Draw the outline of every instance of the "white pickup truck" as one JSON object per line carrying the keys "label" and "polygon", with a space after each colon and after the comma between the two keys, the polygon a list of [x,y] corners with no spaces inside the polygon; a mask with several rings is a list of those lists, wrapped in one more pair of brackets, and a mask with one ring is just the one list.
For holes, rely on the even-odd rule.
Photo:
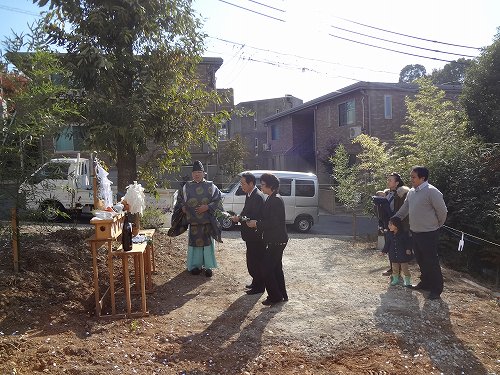
{"label": "white pickup truck", "polygon": [[47,220],[56,220],[61,212],[70,212],[76,210],[90,213],[93,208],[94,201],[93,196],[92,179],[90,169],[90,160],[83,158],[59,158],[57,159],[52,159],[41,167],[35,172],[20,186],[20,191],[26,196],[26,208],[34,210],[40,209]]}
{"label": "white pickup truck", "polygon": [[[84,158],[55,158],[46,163],[35,172],[21,185],[20,190],[26,197],[26,208],[33,210],[41,210],[45,218],[50,221],[57,220],[61,213],[69,213],[74,212],[89,213],[94,209],[93,186],[91,168],[91,160]],[[146,193],[146,206],[167,210],[170,208],[172,197],[175,190],[169,189],[160,189],[158,199]],[[116,187],[112,186],[113,192],[116,196]]]}

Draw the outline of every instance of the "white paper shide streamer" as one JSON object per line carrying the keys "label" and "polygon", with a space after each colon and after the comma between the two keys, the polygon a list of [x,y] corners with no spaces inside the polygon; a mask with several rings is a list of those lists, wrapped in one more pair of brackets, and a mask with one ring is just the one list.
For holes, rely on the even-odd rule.
{"label": "white paper shide streamer", "polygon": [[144,188],[134,180],[134,183],[126,187],[127,191],[125,195],[122,199],[128,203],[129,209],[130,214],[140,214],[142,217],[145,206],[145,199]]}
{"label": "white paper shide streamer", "polygon": [[109,173],[96,161],[96,176],[98,180],[98,193],[97,191],[98,198],[104,202],[104,206],[105,208],[113,206],[113,196],[111,186],[112,182],[108,178]]}

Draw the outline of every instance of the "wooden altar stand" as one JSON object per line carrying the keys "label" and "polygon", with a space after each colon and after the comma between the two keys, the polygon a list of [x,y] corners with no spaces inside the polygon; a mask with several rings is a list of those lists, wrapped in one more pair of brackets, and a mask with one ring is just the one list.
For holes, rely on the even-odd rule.
{"label": "wooden altar stand", "polygon": [[[88,239],[91,247],[93,270],[93,280],[95,292],[95,311],[97,317],[122,318],[140,317],[149,315],[147,308],[147,298],[146,293],[153,291],[152,274],[154,270],[154,247],[153,238],[155,229],[142,230],[138,233],[151,239],[141,243],[133,243],[131,251],[124,251],[121,244],[113,250],[113,243],[120,240],[125,217],[125,213],[119,213],[112,219],[106,220],[95,218],[90,221],[95,227],[95,234]],[[122,313],[116,313],[116,296],[118,292],[115,288],[115,272],[114,261],[117,257],[121,259],[126,311]],[[107,255],[107,266],[109,286],[102,296],[100,295],[99,278],[104,278],[98,272],[98,251],[105,248]],[[132,311],[132,294],[140,294],[140,311]],[[111,315],[102,315],[103,306],[108,295],[111,307]],[[133,260],[134,278],[134,283],[131,285],[129,265],[131,259]],[[131,290],[135,286],[135,293]]]}

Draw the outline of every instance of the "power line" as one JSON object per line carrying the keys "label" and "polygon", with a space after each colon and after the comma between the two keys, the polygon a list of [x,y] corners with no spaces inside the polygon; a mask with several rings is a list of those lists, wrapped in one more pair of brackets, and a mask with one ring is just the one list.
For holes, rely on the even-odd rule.
{"label": "power line", "polygon": [[[278,67],[281,67],[289,69],[299,70],[303,72],[307,72],[306,71],[322,75],[330,76],[330,74],[316,70],[311,68],[284,63],[277,62],[273,61],[255,59],[251,57],[246,58],[242,57],[245,60],[255,62],[262,63]],[[350,80],[358,82],[362,82],[359,79],[340,75],[336,75],[331,78],[341,78]]]}
{"label": "power line", "polygon": [[481,48],[455,44],[427,39],[406,34],[401,33],[388,30],[369,25],[358,22],[344,18],[336,16],[334,16],[335,18],[366,27],[374,29],[381,31],[411,38],[425,41],[435,43],[447,45],[456,47],[472,49],[481,50]]}
{"label": "power line", "polygon": [[253,3],[255,3],[262,6],[282,12],[287,12],[284,10],[280,9],[270,6],[266,4],[261,3],[254,0],[247,0]]}
{"label": "power line", "polygon": [[[359,44],[366,45],[372,47],[389,51],[402,54],[428,59],[439,61],[448,62],[448,63],[455,62],[455,61],[431,57],[420,55],[405,52],[391,49],[362,42],[346,38],[331,34],[329,34],[330,36],[348,41]],[[459,63],[461,62],[456,62]]]}
{"label": "power line", "polygon": [[339,27],[331,25],[331,27],[337,29],[351,33],[383,41],[391,43],[405,46],[424,50],[434,52],[453,55],[458,56],[466,57],[475,58],[476,56],[461,54],[431,49],[412,45],[399,42],[390,40],[369,35],[354,31]]}
{"label": "power line", "polygon": [[328,64],[333,65],[337,65],[349,68],[364,70],[380,73],[392,74],[399,75],[399,73],[392,72],[380,70],[371,69],[364,67],[348,65],[330,61],[315,58],[311,58],[293,54],[281,52],[273,50],[261,48],[242,43],[236,42],[221,38],[216,37],[208,36],[210,39],[214,39],[220,41],[243,47],[246,47],[265,52],[273,53],[278,55],[294,57],[306,60]]}
{"label": "power line", "polygon": [[6,6],[4,5],[0,5],[0,9],[2,9],[13,12],[19,13],[36,16],[40,16],[40,14],[18,8]]}
{"label": "power line", "polygon": [[278,21],[285,22],[285,20],[274,17],[266,14],[249,9],[235,4],[229,2],[224,0],[217,0],[219,1],[233,6],[247,11],[261,15]]}
{"label": "power line", "polygon": [[[331,34],[328,35],[334,37],[348,41],[381,49],[396,53],[428,59],[450,63],[455,61],[432,57],[414,54],[383,47],[370,44],[346,38]],[[353,21],[340,17],[334,17],[340,19],[357,24],[367,27],[371,27],[377,29],[387,32],[423,40],[444,44],[460,47],[473,48],[473,47],[462,46],[448,43],[433,41],[400,33],[393,32],[386,30],[367,25]],[[476,56],[458,54],[432,50],[421,47],[414,46],[396,42],[384,39],[378,38],[373,37],[373,38],[407,46],[414,48],[418,48],[431,51],[433,52],[449,54],[465,57],[469,57],[473,58]],[[283,22],[285,22],[284,20],[273,17],[263,13],[257,12],[223,0],[217,0],[228,4],[263,16]],[[331,25],[331,27],[337,28],[343,30],[366,36],[368,35],[359,33],[345,29],[339,28]],[[302,58],[304,57],[296,56],[295,57]]]}

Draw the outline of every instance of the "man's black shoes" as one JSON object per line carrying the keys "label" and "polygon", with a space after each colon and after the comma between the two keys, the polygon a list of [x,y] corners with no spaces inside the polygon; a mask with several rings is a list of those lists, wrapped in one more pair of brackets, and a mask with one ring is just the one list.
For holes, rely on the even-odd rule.
{"label": "man's black shoes", "polygon": [[431,292],[428,296],[427,299],[432,300],[439,300],[441,298],[439,294]]}
{"label": "man's black shoes", "polygon": [[198,268],[194,268],[190,271],[192,275],[199,275],[201,272],[202,271]]}
{"label": "man's black shoes", "polygon": [[410,288],[414,290],[425,290],[424,287],[423,287],[421,282],[419,282],[419,283],[415,285],[411,285]]}
{"label": "man's black shoes", "polygon": [[190,271],[192,275],[199,275],[204,271],[206,277],[212,277],[213,273],[213,271],[212,270],[207,268],[207,269],[194,268]]}
{"label": "man's black shoes", "polygon": [[246,294],[251,295],[257,294],[261,294],[265,291],[263,290],[254,289],[250,289],[246,291]]}
{"label": "man's black shoes", "polygon": [[266,306],[271,306],[284,301],[282,300],[284,299],[282,299],[275,301],[271,300],[268,298],[266,298],[263,302],[262,300],[262,304]]}

